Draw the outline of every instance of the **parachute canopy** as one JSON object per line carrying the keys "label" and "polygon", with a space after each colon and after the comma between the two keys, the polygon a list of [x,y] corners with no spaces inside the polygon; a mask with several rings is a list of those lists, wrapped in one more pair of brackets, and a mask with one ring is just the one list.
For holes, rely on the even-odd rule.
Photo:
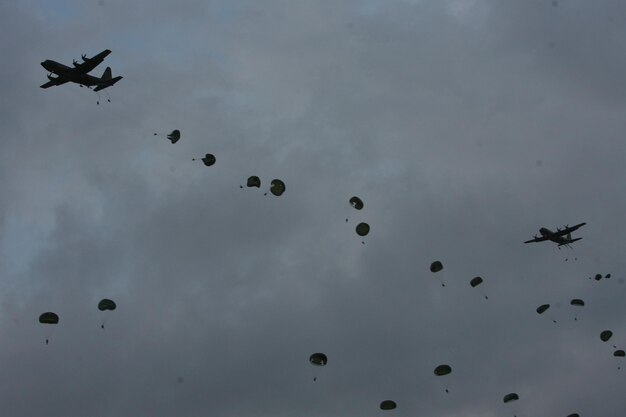
{"label": "parachute canopy", "polygon": [[447,375],[451,373],[451,368],[449,365],[443,364],[438,366],[437,366],[434,371],[434,374],[438,376],[442,376]]}
{"label": "parachute canopy", "polygon": [[385,400],[380,403],[380,409],[383,410],[391,410],[395,409],[397,405],[396,404],[394,401],[390,400]]}
{"label": "parachute canopy", "polygon": [[483,282],[483,279],[480,277],[475,277],[470,281],[470,285],[473,287],[475,287]]}
{"label": "parachute canopy", "polygon": [[506,403],[513,401],[520,399],[519,398],[518,394],[514,393],[509,393],[503,397],[503,402]]}
{"label": "parachute canopy", "polygon": [[576,306],[584,306],[585,304],[583,300],[581,299],[572,299],[570,303],[571,305]]}
{"label": "parachute canopy", "polygon": [[177,129],[175,130],[174,130],[170,133],[167,135],[167,139],[169,139],[170,140],[172,144],[174,144],[179,140],[181,135],[179,130]]}
{"label": "parachute canopy", "polygon": [[574,413],[567,416],[568,417],[580,417],[578,413]]}
{"label": "parachute canopy", "polygon": [[613,355],[616,357],[624,357],[626,356],[626,352],[625,354],[624,350],[616,350]]}
{"label": "parachute canopy", "polygon": [[115,310],[116,308],[116,303],[113,301],[109,299],[102,299],[98,304],[98,308],[100,311],[111,310]]}
{"label": "parachute canopy", "polygon": [[596,274],[594,278],[595,278],[596,281],[598,281],[602,279],[602,275],[600,274]]}
{"label": "parachute canopy", "polygon": [[247,180],[247,187],[255,187],[259,188],[261,185],[261,181],[259,177],[257,176],[250,176]]}
{"label": "parachute canopy", "polygon": [[39,322],[45,324],[56,324],[59,322],[59,318],[57,314],[53,312],[44,312],[46,313],[42,313],[39,317]]}
{"label": "parachute canopy", "polygon": [[608,330],[604,330],[606,331],[602,331],[600,335],[601,340],[604,342],[608,341],[612,336],[613,335],[612,331]]}
{"label": "parachute canopy", "polygon": [[309,361],[314,365],[321,366],[325,366],[327,363],[327,356],[323,353],[314,353],[310,356]]}
{"label": "parachute canopy", "polygon": [[550,306],[550,304],[544,304],[542,305],[538,306],[536,310],[538,314],[541,314],[547,310]]}
{"label": "parachute canopy", "polygon": [[271,181],[270,190],[270,191],[273,195],[278,196],[282,195],[285,191],[285,186],[284,182],[279,179],[275,179]]}
{"label": "parachute canopy", "polygon": [[353,207],[358,210],[361,210],[364,206],[364,205],[361,199],[355,196],[354,196],[350,198],[349,202],[351,205]]}
{"label": "parachute canopy", "polygon": [[605,275],[605,278],[610,279],[611,278],[611,274],[609,273]]}
{"label": "parachute canopy", "polygon": [[215,164],[216,160],[215,156],[212,154],[207,153],[204,158],[201,159],[205,166],[213,166],[211,165]]}
{"label": "parachute canopy", "polygon": [[356,233],[360,236],[365,236],[369,233],[370,227],[367,223],[362,223],[364,222],[360,223],[356,226]]}
{"label": "parachute canopy", "polygon": [[435,261],[431,263],[430,267],[430,271],[434,273],[441,271],[443,268],[443,264],[439,261]]}

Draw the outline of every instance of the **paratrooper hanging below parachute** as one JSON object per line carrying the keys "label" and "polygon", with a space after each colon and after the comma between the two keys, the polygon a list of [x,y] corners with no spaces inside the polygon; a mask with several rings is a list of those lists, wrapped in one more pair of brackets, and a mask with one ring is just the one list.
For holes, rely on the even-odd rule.
{"label": "paratrooper hanging below parachute", "polygon": [[[98,304],[98,309],[101,311],[108,311],[106,310],[112,311],[116,309],[116,303],[113,301],[109,299],[102,299]],[[101,325],[101,328],[104,329],[104,321]]]}
{"label": "paratrooper hanging below parachute", "polygon": [[[59,320],[59,316],[56,313],[52,312],[44,312],[46,313],[42,313],[39,317],[39,323],[46,324],[58,324]],[[49,338],[46,338],[45,342],[47,346],[49,342]]]}

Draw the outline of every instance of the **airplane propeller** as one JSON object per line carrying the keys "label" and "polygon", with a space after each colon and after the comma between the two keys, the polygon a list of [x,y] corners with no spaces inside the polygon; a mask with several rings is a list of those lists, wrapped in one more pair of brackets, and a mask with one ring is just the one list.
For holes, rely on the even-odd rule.
{"label": "airplane propeller", "polygon": [[81,53],[81,57],[84,61],[88,60],[86,59],[86,55],[84,52],[82,55]]}

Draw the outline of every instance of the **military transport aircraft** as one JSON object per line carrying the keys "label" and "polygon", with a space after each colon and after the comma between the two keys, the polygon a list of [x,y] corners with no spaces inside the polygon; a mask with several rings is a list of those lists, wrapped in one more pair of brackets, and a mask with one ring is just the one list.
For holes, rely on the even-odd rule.
{"label": "military transport aircraft", "polygon": [[562,245],[570,246],[568,245],[583,238],[578,238],[572,239],[571,233],[586,224],[585,222],[572,226],[566,225],[563,230],[558,227],[556,233],[544,227],[539,230],[542,237],[535,235],[533,239],[523,242],[525,243],[540,242],[544,241],[549,240],[558,244],[558,246],[564,246]]}
{"label": "military transport aircraft", "polygon": [[[111,51],[107,49],[91,58],[87,58],[85,54],[82,55],[83,62],[79,63],[74,59],[72,68],[52,60],[47,60],[40,63],[50,74],[46,75],[50,81],[40,86],[43,88],[47,88],[71,82],[84,86],[90,87],[95,86],[94,91],[98,91],[113,85],[124,77],[118,76],[112,78],[110,66],[106,68],[101,78],[87,74],[103,61],[105,57],[109,55]],[[53,72],[58,77],[52,77]]]}

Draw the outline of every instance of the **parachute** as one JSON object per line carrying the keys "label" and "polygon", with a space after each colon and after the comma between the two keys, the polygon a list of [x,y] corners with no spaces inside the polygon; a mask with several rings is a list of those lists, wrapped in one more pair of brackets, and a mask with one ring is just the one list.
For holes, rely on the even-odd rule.
{"label": "parachute", "polygon": [[98,304],[98,308],[100,311],[111,310],[111,311],[116,309],[116,303],[113,301],[109,299],[102,299]]}
{"label": "parachute", "polygon": [[[215,156],[212,154],[208,153],[204,155],[206,156],[202,158],[201,159],[205,166],[209,167],[215,164],[216,160]],[[197,158],[192,158],[193,161],[197,160],[195,159]]]}
{"label": "parachute", "polygon": [[180,139],[180,132],[177,128],[176,130],[174,130],[169,134],[167,135],[167,139],[169,139],[173,145],[174,144]]}
{"label": "parachute", "polygon": [[[104,311],[108,310],[112,311],[116,309],[116,303],[113,301],[109,299],[102,299],[98,304],[98,308],[100,311]],[[104,329],[104,322],[101,323],[101,328]]]}
{"label": "parachute", "polygon": [[275,179],[271,181],[270,190],[271,193],[276,196],[281,196],[285,191],[285,186],[284,182],[279,179]]}
{"label": "parachute", "polygon": [[325,366],[327,363],[327,356],[323,353],[313,353],[312,355],[311,353],[309,360],[311,364],[318,366]]}
{"label": "parachute", "polygon": [[[430,267],[430,271],[434,273],[435,273],[439,272],[443,270],[443,264],[439,261],[435,261],[431,263]],[[441,278],[441,286],[444,287],[446,286],[444,280],[442,276]]]}
{"label": "parachute", "polygon": [[438,376],[442,376],[447,375],[451,373],[451,368],[449,365],[443,364],[438,366],[437,366],[434,371],[434,374]]}
{"label": "parachute", "polygon": [[543,305],[538,306],[536,310],[538,314],[542,314],[543,313],[549,308],[550,308],[550,304],[543,304]]}
{"label": "parachute", "polygon": [[568,417],[580,417],[578,413],[574,413],[567,416]]}
{"label": "parachute", "polygon": [[383,410],[392,410],[396,408],[397,406],[395,402],[391,400],[385,400],[380,403],[380,409]]}
{"label": "parachute", "polygon": [[595,278],[596,281],[598,281],[602,279],[602,275],[600,274],[596,274],[594,278]]}
{"label": "parachute", "polygon": [[362,223],[364,222],[360,223],[356,226],[356,233],[360,236],[362,237],[365,236],[369,233],[370,227],[367,223]]}
{"label": "parachute", "polygon": [[261,185],[261,181],[259,177],[257,176],[250,176],[247,180],[247,187],[255,187],[259,188]]}
{"label": "parachute", "polygon": [[442,270],[443,270],[443,266],[441,262],[439,261],[435,261],[431,263],[430,267],[430,271],[434,273],[438,272]]}
{"label": "parachute", "polygon": [[39,317],[39,323],[46,324],[56,324],[59,322],[59,318],[57,314],[53,312],[44,312],[46,313],[42,313]]}
{"label": "parachute", "polygon": [[[478,286],[483,283],[483,279],[479,276],[477,276],[470,280],[470,284],[472,288],[476,288],[474,287]],[[488,297],[482,290],[480,292],[486,300]]]}
{"label": "parachute", "polygon": [[602,331],[600,335],[600,339],[604,342],[606,342],[611,338],[613,334],[612,331],[608,330],[604,330],[606,331]]}
{"label": "parachute", "polygon": [[[166,135],[167,139],[171,141],[172,144],[175,144],[180,138],[180,131],[177,129]],[[159,135],[158,133],[154,133],[155,136]]]}
{"label": "parachute", "polygon": [[364,205],[361,199],[355,196],[354,196],[350,198],[349,202],[351,206],[358,210],[361,210],[364,206]]}
{"label": "parachute", "polygon": [[[452,370],[450,366],[446,364],[444,364],[437,366],[434,370],[434,374],[437,376],[444,376],[450,374]],[[449,393],[449,390],[447,384],[444,384],[443,388],[444,388],[446,393]]]}
{"label": "parachute", "polygon": [[[585,305],[584,301],[581,299],[572,299],[570,303],[573,306],[577,306],[581,307]],[[577,317],[575,315],[574,320],[577,321]]]}
{"label": "parachute", "polygon": [[605,275],[605,277],[606,279],[610,279],[611,278],[611,274],[609,273]]}
{"label": "parachute", "polygon": [[503,402],[506,403],[518,400],[519,398],[518,394],[514,393],[509,393],[503,397]]}
{"label": "parachute", "polygon": [[[325,366],[327,363],[327,356],[323,353],[318,352],[310,355],[309,360],[310,363],[316,366]],[[313,381],[317,381],[317,376],[313,376]]]}
{"label": "parachute", "polygon": [[[39,317],[39,323],[46,324],[56,324],[59,322],[59,318],[57,314],[53,312],[44,312],[46,313],[42,313]],[[49,341],[49,340],[48,336],[45,340],[46,345],[48,345]]]}
{"label": "parachute", "polygon": [[480,277],[475,277],[470,281],[470,285],[473,287],[475,287],[479,285],[483,282],[483,279]]}

